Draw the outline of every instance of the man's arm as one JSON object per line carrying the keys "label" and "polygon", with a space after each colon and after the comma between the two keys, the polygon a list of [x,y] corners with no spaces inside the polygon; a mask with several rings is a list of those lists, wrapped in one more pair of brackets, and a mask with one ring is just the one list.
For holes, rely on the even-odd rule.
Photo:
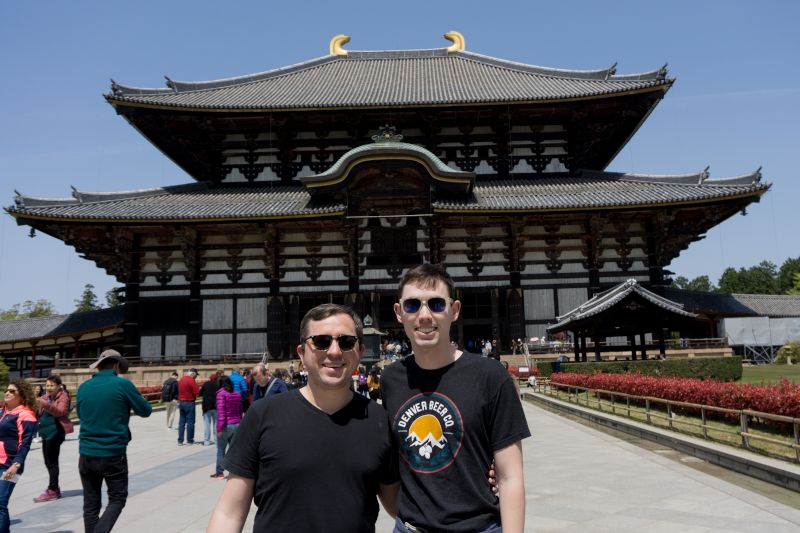
{"label": "man's arm", "polygon": [[251,504],[253,496],[255,480],[230,474],[222,494],[214,509],[206,533],[240,533],[245,523]]}
{"label": "man's arm", "polygon": [[524,484],[523,461],[521,442],[518,442],[496,451],[494,455],[500,502],[501,525],[504,533],[522,533],[524,529],[525,507],[525,493]]}
{"label": "man's arm", "polygon": [[124,388],[128,389],[126,390],[130,405],[135,414],[141,417],[149,417],[152,412],[152,405],[146,400],[143,397],[136,387],[132,382],[126,380],[126,384]]}
{"label": "man's arm", "polygon": [[395,518],[397,513],[397,498],[400,488],[400,481],[388,485],[384,484],[379,484],[378,491],[378,497],[384,509],[393,518]]}

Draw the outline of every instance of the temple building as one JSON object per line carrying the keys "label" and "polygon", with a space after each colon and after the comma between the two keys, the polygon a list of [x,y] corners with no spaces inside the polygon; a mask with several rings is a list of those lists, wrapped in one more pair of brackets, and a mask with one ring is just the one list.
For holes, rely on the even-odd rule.
{"label": "temple building", "polygon": [[555,319],[602,291],[632,278],[657,295],[669,284],[668,264],[710,229],[743,210],[768,190],[759,171],[713,180],[706,171],[681,175],[628,174],[605,171],[674,83],[664,67],[638,74],[619,75],[614,66],[588,72],[540,67],[466,51],[462,35],[450,31],[448,48],[392,51],[350,51],[346,35],[333,38],[328,55],[271,71],[220,80],[196,82],[167,80],[167,88],[136,88],[113,82],[107,100],[114,110],[193,179],[191,183],[154,189],[117,192],[72,191],[71,198],[35,198],[19,193],[8,211],[17,222],[60,239],[125,285],[122,350],[146,358],[183,354],[231,354],[270,351],[273,357],[288,357],[299,336],[299,321],[307,310],[322,302],[347,303],[372,319],[375,328],[401,335],[392,311],[398,279],[407,268],[422,262],[442,262],[455,279],[464,310],[452,333],[462,346],[474,339],[495,337],[506,347],[512,338],[542,336]]}

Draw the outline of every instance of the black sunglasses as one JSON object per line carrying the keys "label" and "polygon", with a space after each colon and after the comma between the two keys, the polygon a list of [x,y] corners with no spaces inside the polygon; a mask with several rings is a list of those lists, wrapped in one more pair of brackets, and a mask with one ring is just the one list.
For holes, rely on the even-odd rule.
{"label": "black sunglasses", "polygon": [[442,297],[434,297],[427,300],[422,300],[418,298],[409,298],[400,301],[403,311],[410,314],[417,313],[424,304],[432,313],[440,313],[445,311],[450,300]]}
{"label": "black sunglasses", "polygon": [[19,391],[16,389],[9,389],[11,388],[7,389],[6,390],[5,392],[13,394],[18,394]]}
{"label": "black sunglasses", "polygon": [[341,335],[337,337],[330,335],[313,335],[301,340],[304,342],[311,340],[313,347],[318,350],[326,351],[330,348],[333,341],[336,340],[339,347],[342,351],[348,351],[353,349],[358,341],[358,337],[353,335]]}

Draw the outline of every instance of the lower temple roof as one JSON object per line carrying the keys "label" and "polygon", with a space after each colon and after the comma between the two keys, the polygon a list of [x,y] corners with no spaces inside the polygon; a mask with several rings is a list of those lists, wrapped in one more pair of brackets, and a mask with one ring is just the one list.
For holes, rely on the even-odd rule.
{"label": "lower temple roof", "polygon": [[[317,217],[344,213],[348,208],[342,200],[312,198],[303,185],[237,184],[216,185],[203,182],[153,189],[113,193],[86,193],[75,190],[72,198],[34,198],[18,193],[14,204],[5,210],[17,219],[125,222],[204,221],[309,217]],[[702,175],[660,176],[594,172],[578,173],[567,176],[511,178],[477,183],[470,194],[437,194],[432,201],[432,210],[443,213],[454,212],[484,213],[499,212],[543,212],[567,210],[596,210],[706,203],[739,198],[755,199],[768,190],[771,185],[760,182],[761,174],[757,171],[746,176],[716,180],[705,179]]]}

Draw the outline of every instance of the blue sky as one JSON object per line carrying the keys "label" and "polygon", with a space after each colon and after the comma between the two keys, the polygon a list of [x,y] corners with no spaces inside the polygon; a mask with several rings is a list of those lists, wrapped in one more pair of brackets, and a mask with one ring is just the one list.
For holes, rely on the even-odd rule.
{"label": "blue sky", "polygon": [[[663,2],[619,1],[422,2],[418,1],[301,2],[231,1],[52,2],[4,0],[0,5],[0,193],[3,207],[13,204],[14,190],[35,196],[68,197],[72,186],[85,191],[116,191],[184,183],[192,180],[136,132],[102,98],[112,79],[130,86],[163,87],[165,75],[177,80],[207,80],[258,72],[325,55],[331,37],[339,33],[351,35],[350,50],[434,48],[448,45],[441,35],[452,28],[465,35],[467,50],[526,63],[560,68],[595,69],[618,63],[618,74],[648,71],[667,63],[676,85],[608,169],[654,173],[691,173],[710,166],[712,177],[738,176],[763,166],[764,179],[774,186],[757,204],[709,232],[674,261],[670,269],[689,278],[708,273],[715,282],[726,266],[749,267],[765,259],[778,263],[800,255],[800,186],[796,159],[800,150],[800,38],[796,26],[800,16],[800,1],[681,1]],[[33,239],[6,214],[0,212],[0,310],[27,299],[49,299],[59,312],[70,312],[85,283],[93,283],[99,296],[117,283],[65,244],[40,233]]]}

